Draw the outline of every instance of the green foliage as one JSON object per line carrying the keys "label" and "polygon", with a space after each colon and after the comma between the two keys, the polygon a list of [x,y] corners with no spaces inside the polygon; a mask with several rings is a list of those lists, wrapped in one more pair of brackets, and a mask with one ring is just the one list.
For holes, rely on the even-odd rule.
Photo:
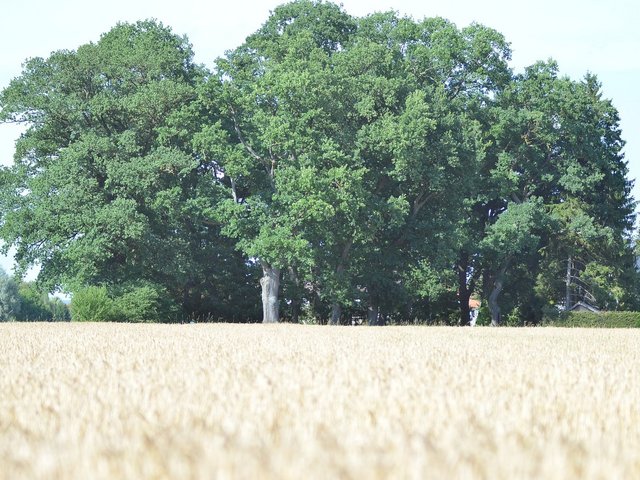
{"label": "green foliage", "polygon": [[476,322],[476,326],[491,326],[491,314],[487,305],[483,303],[480,308]]}
{"label": "green foliage", "polygon": [[0,267],[0,321],[6,321],[15,320],[20,313],[21,309],[21,303],[17,283],[5,272]]}
{"label": "green foliage", "polygon": [[114,321],[118,320],[119,312],[117,306],[113,300],[109,295],[105,286],[89,286],[74,292],[70,306],[71,316],[72,321],[88,321],[95,322]]}
{"label": "green foliage", "polygon": [[50,298],[47,292],[42,291],[35,282],[22,282],[18,289],[21,302],[21,309],[17,319],[21,321],[66,321],[70,319],[70,315],[68,307],[59,298]]}
{"label": "green foliage", "polygon": [[135,322],[155,322],[168,320],[171,314],[163,308],[163,292],[158,289],[151,286],[146,285],[131,289],[114,299],[114,306],[118,312],[118,319],[122,321]]}
{"label": "green foliage", "polygon": [[52,317],[52,313],[49,307],[48,295],[39,291],[34,283],[22,283],[19,287],[19,293],[22,303],[22,307],[20,312],[19,319],[25,321],[39,321],[50,320]]}
{"label": "green foliage", "polygon": [[[560,77],[555,62],[538,62],[516,76],[509,68],[510,46],[500,33],[476,23],[461,29],[441,18],[414,20],[389,11],[356,18],[331,2],[299,0],[277,7],[257,32],[217,61],[212,73],[194,64],[189,41],[154,20],[116,26],[96,42],[27,61],[22,74],[0,93],[0,121],[24,123],[29,128],[17,142],[14,166],[0,169],[0,239],[16,248],[20,274],[37,262],[42,266],[38,284],[74,291],[74,319],[94,318],[93,301],[102,320],[167,321],[183,317],[252,322],[259,318],[259,270],[282,272],[283,311],[294,320],[303,315],[323,323],[331,312],[361,317],[374,310],[392,322],[453,320],[457,301],[464,317],[467,296],[479,293],[494,320],[517,324],[538,322],[549,305],[561,303],[565,297],[563,277],[568,259],[575,264],[575,276],[588,286],[600,306],[610,309],[637,308],[640,288],[630,237],[634,211],[617,110],[601,97],[599,81],[589,74],[580,82]],[[40,318],[52,307],[34,291],[25,290],[26,315]]]}
{"label": "green foliage", "polygon": [[71,320],[71,316],[69,306],[62,301],[62,300],[58,298],[49,299],[48,307],[51,313],[51,317],[52,321],[67,321]]}
{"label": "green foliage", "polygon": [[[462,30],[443,20],[418,22],[389,13],[353,18],[334,5],[300,0],[276,9],[263,27],[218,63],[218,79],[210,83],[208,106],[212,114],[219,111],[210,94],[217,91],[231,116],[228,137],[235,145],[216,164],[235,189],[234,197],[221,204],[217,216],[225,225],[222,232],[237,240],[238,247],[250,256],[275,267],[295,269],[296,277],[310,286],[308,301],[352,308],[372,302],[387,310],[409,309],[406,305],[421,299],[422,294],[407,289],[411,278],[420,278],[420,273],[404,274],[408,265],[433,265],[449,269],[458,239],[454,228],[483,149],[479,122],[470,114],[494,95],[498,84],[508,79],[508,46],[499,33],[478,25]],[[206,142],[212,158],[221,150]],[[220,139],[217,129],[210,139]]]}
{"label": "green foliage", "polygon": [[166,322],[175,321],[182,318],[181,313],[167,297],[166,292],[160,285],[147,284],[126,284],[111,292],[106,286],[90,286],[80,289],[73,294],[71,305],[72,321],[114,321],[138,323],[145,322]]}
{"label": "green foliage", "polygon": [[551,319],[545,322],[545,325],[551,326],[564,327],[597,328],[640,328],[640,312],[634,311],[609,311],[600,313],[586,312],[569,312],[561,314],[558,319]]}
{"label": "green foliage", "polygon": [[[212,222],[209,212],[224,192],[215,182],[210,163],[192,150],[191,138],[201,119],[193,102],[207,72],[192,63],[193,53],[187,40],[154,20],[118,25],[94,43],[83,45],[74,51],[54,51],[49,58],[28,59],[21,74],[0,95],[0,121],[23,122],[30,128],[17,142],[14,166],[0,169],[0,235],[5,241],[5,249],[15,245],[20,274],[36,263],[42,265],[38,282],[50,291],[59,288],[74,291],[84,285],[103,285],[114,291],[131,280],[138,283],[158,285],[172,306],[168,309],[186,316],[211,307],[217,315],[227,310],[235,297],[245,297],[243,276],[249,275],[246,260],[233,250],[231,242],[220,237],[220,227]],[[198,299],[215,295],[219,301],[202,307]],[[237,283],[236,295],[218,295],[232,283]]]}
{"label": "green foliage", "polygon": [[517,308],[526,322],[539,320],[545,305],[563,303],[566,296],[565,275],[567,262],[573,263],[572,275],[594,295],[599,306],[610,309],[633,308],[633,298],[639,294],[629,239],[634,217],[634,203],[630,194],[631,183],[626,179],[627,166],[624,160],[617,113],[610,102],[601,98],[600,86],[594,76],[587,75],[582,83],[558,76],[556,63],[537,63],[511,79],[488,112],[485,136],[488,147],[477,182],[477,190],[470,195],[469,214],[471,220],[462,227],[477,242],[463,246],[459,259],[472,259],[459,264],[466,270],[471,283],[480,283],[484,297],[495,298],[494,309],[498,309],[498,297],[507,312]]}

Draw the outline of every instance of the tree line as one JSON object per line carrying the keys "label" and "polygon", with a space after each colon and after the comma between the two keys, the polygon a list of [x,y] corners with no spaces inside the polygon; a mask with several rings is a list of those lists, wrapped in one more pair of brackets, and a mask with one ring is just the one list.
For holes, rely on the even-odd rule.
{"label": "tree line", "polygon": [[9,321],[66,321],[70,319],[69,308],[58,298],[54,297],[50,298],[48,294],[44,292],[33,282],[17,282],[7,274],[4,270],[0,268],[0,322]]}
{"label": "tree line", "polygon": [[579,82],[560,75],[555,61],[538,62],[518,74],[509,69],[510,46],[499,32],[476,23],[461,29],[443,18],[414,19],[391,12],[354,17],[332,2],[299,0],[278,7],[245,43],[216,60],[212,70],[195,64],[189,40],[156,21],[119,24],[95,42],[26,61],[23,72],[0,95],[0,121],[26,124],[27,130],[16,143],[15,164],[0,170],[0,239],[17,250],[18,273],[40,264],[39,286],[72,292],[99,285],[114,300],[138,297],[159,318],[206,318],[230,321],[312,321],[337,324],[359,319],[374,325],[388,322],[469,323],[469,299],[480,299],[492,324],[516,321],[531,323],[584,298],[606,310],[638,309],[639,287],[632,234],[635,217],[617,110],[602,94],[599,80],[589,73]]}

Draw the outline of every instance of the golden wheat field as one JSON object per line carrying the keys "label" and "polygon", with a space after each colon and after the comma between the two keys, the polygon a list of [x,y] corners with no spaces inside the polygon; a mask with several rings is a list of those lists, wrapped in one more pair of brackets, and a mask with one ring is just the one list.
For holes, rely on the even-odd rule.
{"label": "golden wheat field", "polygon": [[382,478],[612,478],[627,479],[640,478],[640,331],[621,330],[389,327],[384,328],[272,325],[9,324],[0,324],[0,478],[94,479],[193,478],[247,479]]}

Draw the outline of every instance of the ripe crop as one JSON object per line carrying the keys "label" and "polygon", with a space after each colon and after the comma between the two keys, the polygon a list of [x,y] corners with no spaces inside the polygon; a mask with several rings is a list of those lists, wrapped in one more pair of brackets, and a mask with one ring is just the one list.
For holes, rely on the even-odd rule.
{"label": "ripe crop", "polygon": [[334,327],[289,325],[21,324],[0,323],[0,479],[33,478],[292,478],[489,478],[640,478],[640,330],[528,328]]}

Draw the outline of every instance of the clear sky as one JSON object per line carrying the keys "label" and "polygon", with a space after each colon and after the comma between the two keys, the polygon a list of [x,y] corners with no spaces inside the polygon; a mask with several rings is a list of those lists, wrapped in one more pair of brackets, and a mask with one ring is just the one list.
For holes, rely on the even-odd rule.
{"label": "clear sky", "polygon": [[[597,75],[602,83],[605,96],[612,99],[621,115],[626,158],[629,164],[631,178],[640,178],[640,2],[635,0],[539,0],[532,2],[505,0],[344,0],[342,4],[350,14],[359,16],[376,11],[394,10],[417,18],[442,16],[462,27],[472,22],[478,22],[500,31],[511,44],[513,51],[512,67],[518,71],[538,60],[553,58],[559,62],[561,73],[579,80],[588,71]],[[118,22],[155,18],[172,27],[175,33],[187,35],[194,47],[197,62],[212,66],[213,60],[239,45],[267,19],[270,10],[284,2],[277,0],[252,1],[248,0],[233,0],[226,2],[207,0],[111,0],[107,2],[90,0],[24,0],[4,2],[0,19],[0,90],[21,73],[21,65],[27,57],[46,57],[53,51],[60,49],[75,49],[82,44],[96,40]],[[0,164],[9,164],[12,160],[14,142],[21,130],[13,125],[0,125]],[[12,262],[3,257],[0,265],[9,270]],[[640,199],[640,183],[634,190],[635,197]]]}

